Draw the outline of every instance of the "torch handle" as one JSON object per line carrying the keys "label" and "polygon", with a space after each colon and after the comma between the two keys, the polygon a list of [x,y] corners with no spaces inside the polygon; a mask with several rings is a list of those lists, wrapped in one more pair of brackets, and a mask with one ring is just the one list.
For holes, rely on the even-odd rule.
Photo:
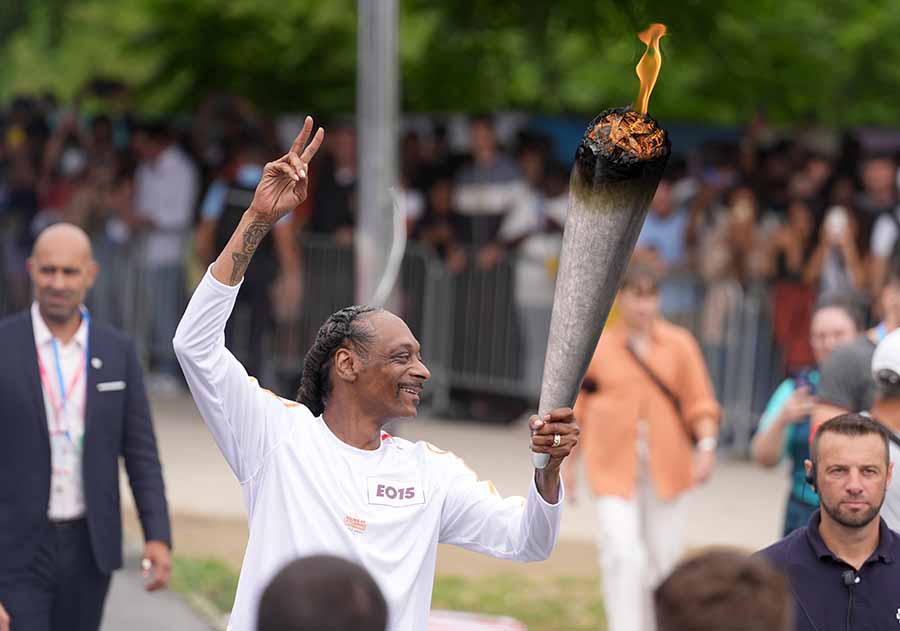
{"label": "torch handle", "polygon": [[532,452],[531,455],[532,463],[535,468],[541,470],[545,468],[549,462],[550,456],[549,454]]}

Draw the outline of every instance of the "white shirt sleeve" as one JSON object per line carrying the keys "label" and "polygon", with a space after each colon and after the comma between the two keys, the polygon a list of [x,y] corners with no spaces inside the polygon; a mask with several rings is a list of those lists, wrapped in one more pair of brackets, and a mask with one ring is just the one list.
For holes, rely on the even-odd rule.
{"label": "white shirt sleeve", "polygon": [[233,308],[240,285],[231,287],[218,281],[207,271],[194,293],[178,326],[173,343],[174,349],[198,409],[219,447],[241,484],[253,479],[268,454],[288,435],[293,415],[287,414],[287,408],[300,405],[282,399],[260,387],[224,345],[225,324]]}
{"label": "white shirt sleeve", "polygon": [[870,247],[871,253],[875,256],[883,258],[890,256],[898,236],[897,224],[890,216],[882,215],[877,220],[874,226],[870,242]]}
{"label": "white shirt sleeve", "polygon": [[521,561],[540,561],[549,558],[558,538],[564,495],[561,482],[559,502],[551,505],[542,498],[533,479],[530,485],[527,498],[517,497],[501,498],[489,481],[479,481],[476,475],[459,459],[450,454],[445,454],[454,461],[447,475],[450,484],[442,511],[439,542],[457,545],[466,549],[487,554],[498,558]]}

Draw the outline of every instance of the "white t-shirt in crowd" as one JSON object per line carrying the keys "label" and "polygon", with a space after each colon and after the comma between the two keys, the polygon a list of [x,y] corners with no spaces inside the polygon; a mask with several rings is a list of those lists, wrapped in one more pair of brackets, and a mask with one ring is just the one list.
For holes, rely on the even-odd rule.
{"label": "white t-shirt in crowd", "polygon": [[[894,248],[898,235],[897,220],[885,214],[881,214],[875,222],[870,240],[870,250],[873,256],[885,258],[890,256]],[[900,218],[900,206],[892,211],[896,217]]]}
{"label": "white t-shirt in crowd", "polygon": [[193,220],[195,205],[197,201],[199,181],[197,170],[191,158],[176,145],[172,144],[161,153],[155,161],[142,161],[135,172],[135,203],[137,215],[154,221],[154,227],[148,231],[144,251],[144,263],[150,267],[160,267],[180,264],[183,256],[183,244]]}
{"label": "white t-shirt in crowd", "polygon": [[[881,516],[892,530],[900,533],[900,447],[891,441],[890,446],[890,455],[891,461],[894,465],[893,478],[887,490],[885,500],[881,510]],[[896,435],[900,438],[900,432]]]}
{"label": "white t-shirt in crowd", "polygon": [[257,384],[224,346],[224,328],[240,288],[225,286],[207,272],[189,303],[173,342],[196,404],[242,487],[249,523],[249,538],[229,627],[233,631],[254,631],[260,596],[271,577],[288,562],[302,555],[333,554],[359,563],[369,571],[384,594],[389,608],[389,630],[417,631],[427,629],[438,543],[449,543],[502,558],[524,561],[544,560],[550,555],[558,535],[563,497],[553,506],[543,500],[532,482],[527,498],[500,498],[490,482],[480,482],[458,457],[424,442],[413,443],[384,433],[378,450],[359,450],[337,439],[320,416],[315,418],[304,405],[277,397]]}

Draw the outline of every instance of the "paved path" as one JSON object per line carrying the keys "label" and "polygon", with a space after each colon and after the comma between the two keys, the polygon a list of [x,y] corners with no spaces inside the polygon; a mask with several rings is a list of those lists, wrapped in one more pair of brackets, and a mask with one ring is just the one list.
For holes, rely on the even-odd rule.
{"label": "paved path", "polygon": [[143,589],[144,582],[139,569],[139,557],[133,556],[125,560],[125,567],[114,574],[107,602],[101,631],[212,631],[213,627],[194,611],[176,594],[168,590],[149,593]]}

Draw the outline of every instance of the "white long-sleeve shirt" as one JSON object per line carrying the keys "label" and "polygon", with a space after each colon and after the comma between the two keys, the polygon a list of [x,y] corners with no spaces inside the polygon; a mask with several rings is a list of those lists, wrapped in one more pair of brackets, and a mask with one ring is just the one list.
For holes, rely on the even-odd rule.
{"label": "white long-sleeve shirt", "polygon": [[239,288],[221,284],[208,271],[193,295],[175,335],[174,346],[196,404],[241,485],[249,519],[249,538],[229,627],[230,631],[254,631],[259,598],[268,581],[282,566],[300,555],[333,554],[358,562],[369,571],[381,589],[389,606],[389,630],[418,631],[427,628],[438,543],[449,543],[502,558],[524,561],[544,560],[550,555],[558,535],[563,496],[554,506],[545,502],[532,482],[527,498],[500,498],[489,482],[480,482],[460,459],[425,442],[413,443],[384,433],[378,450],[360,450],[341,441],[302,404],[282,399],[257,384],[224,346],[224,329]]}

